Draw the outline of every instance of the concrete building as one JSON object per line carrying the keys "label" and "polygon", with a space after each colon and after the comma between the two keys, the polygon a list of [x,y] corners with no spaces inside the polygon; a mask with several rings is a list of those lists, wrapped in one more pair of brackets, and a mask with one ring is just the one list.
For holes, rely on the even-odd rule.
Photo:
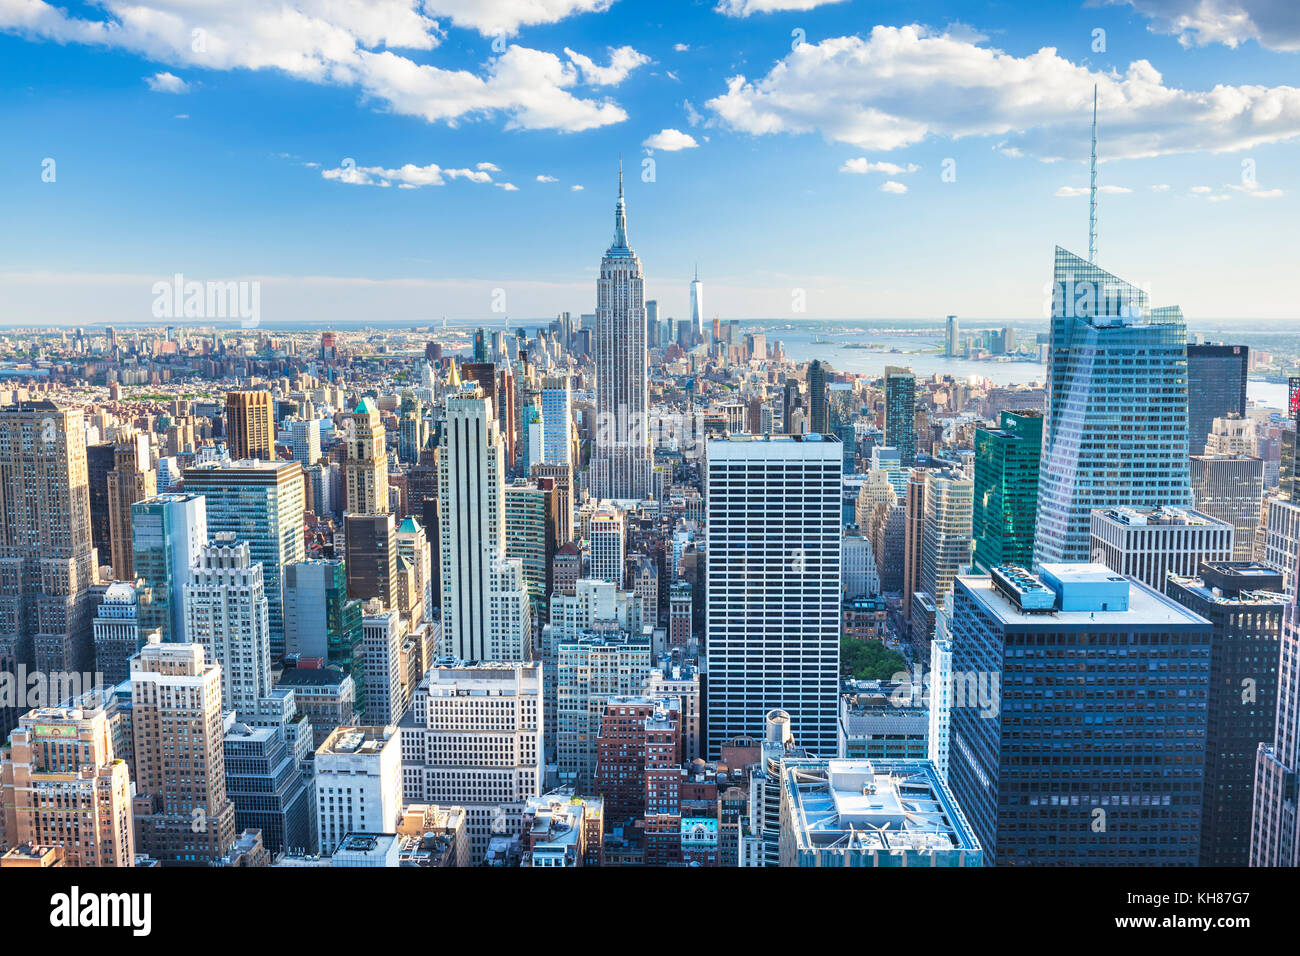
{"label": "concrete building", "polygon": [[237,461],[246,459],[271,460],[275,458],[274,450],[275,428],[273,423],[271,394],[266,391],[254,390],[230,391],[226,396],[225,419],[225,434],[231,459]]}
{"label": "concrete building", "polygon": [[389,512],[389,487],[385,429],[372,399],[362,398],[347,419],[347,458],[344,464],[344,475],[346,491],[345,512],[355,514],[373,515]]}
{"label": "concrete building", "polygon": [[1259,526],[1263,496],[1263,479],[1264,465],[1261,459],[1249,456],[1234,457],[1210,455],[1192,455],[1190,459],[1192,504],[1196,511],[1234,526],[1232,561],[1248,561],[1252,559],[1256,528]]}
{"label": "concrete building", "polygon": [[590,516],[589,533],[590,578],[611,582],[621,588],[623,583],[625,552],[625,524],[623,512],[614,507],[604,506],[599,508]]}
{"label": "concrete building", "polygon": [[1094,560],[1125,576],[1132,576],[1158,592],[1165,592],[1167,576],[1172,573],[1185,578],[1194,576],[1202,563],[1232,561],[1234,528],[1230,525],[1188,508],[1161,507],[1151,510],[1122,507],[1093,511],[1091,522],[1091,549]]}
{"label": "concrete building", "polygon": [[114,470],[107,476],[109,524],[112,551],[109,556],[115,578],[127,581],[135,581],[132,532],[132,507],[135,502],[154,496],[157,492],[157,472],[153,465],[149,436],[130,427],[119,434],[114,446]]}
{"label": "concrete building", "polygon": [[95,651],[95,672],[101,676],[107,685],[115,685],[129,679],[129,660],[139,651],[141,644],[141,633],[135,587],[121,582],[115,582],[106,589],[93,622],[93,635]]}
{"label": "concrete building", "polygon": [[400,734],[395,726],[347,726],[337,728],[316,751],[314,763],[314,781],[319,853],[332,856],[349,833],[393,833],[401,817],[404,799]]}
{"label": "concrete building", "polygon": [[1283,625],[1277,680],[1278,705],[1274,733],[1258,745],[1255,769],[1251,839],[1249,865],[1253,867],[1300,867],[1300,813],[1297,806],[1296,781],[1300,773],[1300,609],[1293,605],[1287,609]]}
{"label": "concrete building", "polygon": [[200,494],[177,493],[160,495],[138,501],[131,508],[134,578],[139,599],[141,628],[146,632],[158,629],[164,641],[187,643],[184,589],[189,580],[191,569],[199,563],[201,551],[208,542],[206,498]]}
{"label": "concrete building", "polygon": [[574,639],[561,641],[557,648],[556,711],[555,735],[558,773],[561,785],[589,790],[594,781],[600,723],[608,698],[640,693],[650,676],[652,655],[650,644],[645,638],[617,632],[603,634],[587,632]]}

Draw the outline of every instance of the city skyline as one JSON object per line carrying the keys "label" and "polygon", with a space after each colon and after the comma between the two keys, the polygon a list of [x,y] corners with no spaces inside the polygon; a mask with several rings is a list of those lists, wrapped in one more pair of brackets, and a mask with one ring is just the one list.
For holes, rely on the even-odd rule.
{"label": "city skyline", "polygon": [[[1300,133],[1300,91],[1286,84],[1296,57],[1294,31],[1247,3],[1234,18],[1215,8],[1162,19],[1147,0],[996,12],[975,5],[868,8],[860,2],[730,2],[683,9],[669,27],[644,2],[567,0],[539,8],[474,3],[388,4],[389,21],[301,4],[273,4],[336,36],[345,52],[271,28],[248,12],[152,0],[143,6],[175,16],[171,28],[146,34],[116,1],[78,17],[37,1],[0,12],[1,75],[17,96],[10,125],[21,148],[0,161],[0,193],[22,229],[0,246],[10,303],[4,324],[90,324],[151,319],[152,285],[178,274],[200,281],[259,281],[265,321],[329,323],[364,316],[488,319],[589,311],[594,268],[587,253],[622,153],[643,252],[654,265],[645,289],[667,315],[685,319],[697,262],[710,318],[1044,317],[1041,250],[1050,243],[1084,247],[1091,96],[1099,93],[1099,265],[1124,265],[1157,299],[1189,302],[1189,319],[1294,317],[1282,276],[1294,203],[1295,136]],[[948,282],[937,286],[924,275],[934,259],[945,260]],[[912,79],[892,91],[879,81],[899,69]],[[1144,240],[1152,220],[1163,224],[1158,248]],[[1215,277],[1230,272],[1244,279],[1230,288]]]}

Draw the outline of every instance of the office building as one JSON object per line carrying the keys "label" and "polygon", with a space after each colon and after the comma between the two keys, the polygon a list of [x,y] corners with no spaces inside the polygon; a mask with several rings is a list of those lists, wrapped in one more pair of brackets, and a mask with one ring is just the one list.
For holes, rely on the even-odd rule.
{"label": "office building", "polygon": [[951,590],[953,578],[971,565],[972,533],[973,481],[956,469],[931,469],[925,471],[925,509],[922,539],[920,589],[931,596],[936,604],[941,604]]}
{"label": "office building", "polygon": [[902,467],[911,469],[916,457],[915,406],[915,376],[910,369],[891,366],[886,368],[884,376],[885,398],[884,445],[897,449]]}
{"label": "office building", "polygon": [[1091,549],[1094,560],[1123,575],[1136,578],[1155,590],[1165,593],[1167,576],[1172,573],[1187,578],[1195,575],[1202,563],[1232,561],[1234,528],[1230,525],[1188,508],[1159,508],[1148,510],[1122,508],[1093,510],[1091,527]]}
{"label": "office building", "polygon": [[317,823],[316,830],[320,854],[333,855],[346,836],[353,833],[394,833],[408,795],[403,790],[401,735],[395,726],[346,726],[335,729],[314,754],[314,782]]}
{"label": "office building", "polygon": [[639,259],[628,245],[621,168],[613,240],[601,262],[598,281],[594,347],[596,390],[596,424],[590,471],[590,492],[601,500],[643,500],[653,496],[654,488],[648,412],[648,360],[643,280]]}
{"label": "office building", "polygon": [[545,479],[553,482],[556,496],[556,538],[559,547],[575,540],[573,497],[573,469],[569,462],[559,464],[549,463],[532,464],[529,471],[530,478],[534,481]]}
{"label": "office building", "polygon": [[1247,381],[1249,369],[1249,347],[1242,345],[1208,344],[1187,344],[1188,420],[1189,450],[1192,455],[1202,455],[1215,418],[1224,417],[1230,414],[1245,415]]}
{"label": "office building", "polygon": [[290,852],[305,853],[315,849],[313,797],[310,781],[296,759],[283,730],[273,726],[253,726],[238,720],[229,727],[223,740],[227,792],[235,809],[235,826],[242,831],[253,829],[260,831],[264,846],[272,854]]}
{"label": "office building", "polygon": [[404,792],[408,802],[461,806],[467,811],[472,863],[483,862],[492,836],[519,833],[528,799],[540,795],[544,768],[542,742],[543,724],[541,667],[534,663],[441,663],[430,669],[416,690],[413,706],[401,728]]}
{"label": "office building", "polygon": [[1212,624],[1138,581],[1096,564],[1046,564],[1037,576],[1018,568],[995,568],[989,576],[959,576],[955,582],[950,630],[953,699],[950,711],[948,785],[971,823],[989,865],[1192,866],[1199,859]]}
{"label": "office building", "polygon": [[1195,577],[1171,575],[1167,585],[1168,596],[1212,624],[1207,727],[1199,866],[1246,866],[1250,863],[1251,827],[1257,751],[1262,743],[1272,741],[1278,709],[1277,692],[1278,666],[1282,625],[1289,601],[1281,592],[1282,576],[1273,569],[1250,563],[1204,562]]}
{"label": "office building", "polygon": [[690,325],[697,342],[703,342],[707,340],[703,308],[703,291],[702,282],[698,276],[698,265],[694,277],[690,285],[690,306],[691,312]]}
{"label": "office building", "polygon": [[129,678],[129,661],[141,648],[141,634],[136,591],[131,585],[116,581],[106,589],[93,622],[93,636],[95,652],[95,673],[101,676],[106,685],[114,686]]}
{"label": "office building", "polygon": [[[318,463],[321,457],[321,423],[319,419],[296,419],[290,423],[290,431],[293,455],[293,460],[299,463],[306,469],[310,469]],[[323,513],[319,503],[315,509],[318,514]]]}
{"label": "office building", "polygon": [[599,507],[591,516],[588,524],[589,532],[590,575],[593,579],[611,582],[620,588],[623,584],[625,551],[625,525],[623,513],[614,507]]}
{"label": "office building", "polygon": [[1300,867],[1300,815],[1297,811],[1296,781],[1300,776],[1300,609],[1293,605],[1285,611],[1281,636],[1277,680],[1277,709],[1274,730],[1258,746],[1255,768],[1251,839],[1249,865],[1253,867]]}
{"label": "office building", "polygon": [[344,519],[346,556],[347,592],[349,598],[365,602],[377,599],[385,608],[397,609],[398,605],[398,550],[396,518],[386,511],[378,514],[347,514]]}
{"label": "office building", "polygon": [[225,856],[236,839],[234,808],[227,795],[223,743],[222,678],[220,665],[206,660],[203,647],[194,643],[161,643],[151,634],[138,656],[131,661],[131,716],[137,849],[166,865],[206,865]]}
{"label": "office building", "polygon": [[1197,511],[1233,526],[1233,561],[1248,561],[1252,559],[1256,529],[1259,525],[1263,495],[1263,461],[1250,455],[1237,457],[1193,454],[1190,459],[1192,506]]}
{"label": "office building", "polygon": [[398,724],[407,708],[406,689],[409,685],[403,663],[403,648],[407,635],[406,623],[397,609],[387,610],[372,602],[362,619],[363,651],[365,663],[364,674],[364,715],[366,720],[379,725]]}
{"label": "office building", "polygon": [[945,341],[945,357],[950,358],[958,357],[961,352],[958,316],[954,315],[948,315],[946,320]]}
{"label": "office building", "polygon": [[1148,309],[1146,292],[1057,246],[1055,262],[1047,404],[1036,523],[1035,564],[1088,560],[1091,511],[1125,505],[1140,509],[1190,505],[1187,427],[1187,376],[1186,327],[1178,307]]}
{"label": "office building", "polygon": [[543,376],[541,387],[542,456],[534,464],[541,462],[564,465],[571,465],[574,440],[571,388],[569,375]]}
{"label": "office building", "polygon": [[721,742],[739,734],[762,735],[765,714],[774,707],[783,708],[798,723],[805,746],[819,754],[835,753],[839,663],[842,453],[839,441],[818,436],[776,436],[757,439],[733,436],[707,441],[705,493],[707,514],[706,625],[709,681],[706,730],[708,755],[717,756]]}
{"label": "office building", "polygon": [[372,399],[364,397],[357,405],[347,420],[347,458],[344,464],[346,491],[345,512],[372,515],[389,511],[389,487],[385,429]]}
{"label": "office building", "polygon": [[882,681],[859,681],[846,684],[846,692],[840,698],[838,754],[842,757],[853,759],[928,759],[930,716],[920,693],[913,693],[908,686]]}
{"label": "office building", "polygon": [[827,367],[817,359],[809,364],[807,378],[808,382],[810,415],[809,432],[824,435],[829,433],[827,379]]}
{"label": "office building", "polygon": [[650,675],[652,654],[649,642],[642,637],[615,632],[603,634],[588,631],[576,639],[561,641],[557,648],[556,711],[555,735],[559,778],[563,785],[590,789],[594,779],[600,723],[608,698],[641,693]]}
{"label": "office building", "polygon": [[201,550],[208,542],[206,499],[200,494],[170,493],[141,500],[132,505],[131,518],[135,580],[140,602],[140,622],[144,632],[159,630],[163,641],[188,642],[184,601],[184,586],[188,582],[191,568],[198,564]]}
{"label": "office building", "polygon": [[1300,500],[1294,500],[1281,495],[1269,495],[1264,499],[1262,538],[1262,561],[1282,573],[1285,593],[1292,594],[1296,592],[1297,578],[1297,561],[1300,556]]}
{"label": "office building", "polygon": [[333,559],[310,559],[287,565],[285,569],[285,652],[312,658],[320,658],[352,675],[360,663],[362,603],[348,596],[345,562]]}
{"label": "office building", "polygon": [[187,636],[190,642],[202,646],[206,659],[220,667],[223,711],[234,711],[242,716],[254,712],[258,700],[271,692],[271,677],[268,602],[266,598],[261,565],[251,560],[249,544],[245,541],[236,541],[234,534],[228,532],[215,535],[213,542],[201,549],[198,562],[191,570],[184,592]]}
{"label": "office building", "polygon": [[520,561],[528,591],[533,628],[539,628],[549,617],[549,596],[551,592],[552,564],[558,543],[558,496],[552,479],[540,478],[530,482],[517,480],[504,488],[506,557]]}
{"label": "office building", "polygon": [[186,493],[204,495],[209,534],[232,532],[249,543],[251,559],[261,564],[268,603],[272,657],[278,659],[284,654],[282,576],[285,565],[305,559],[304,521],[306,492],[302,466],[295,462],[236,461],[228,463],[197,464],[184,471]]}
{"label": "office building", "polygon": [[114,447],[114,470],[107,476],[108,492],[108,506],[111,546],[110,561],[116,580],[135,581],[132,533],[132,508],[135,502],[151,497],[157,493],[157,473],[152,464],[152,455],[148,435],[128,429],[125,434],[119,436]]}
{"label": "office building", "polygon": [[133,867],[135,850],[132,820],[132,787],[128,767],[115,751],[109,717],[103,708],[42,707],[25,713],[0,751],[0,845],[30,844],[59,849],[64,867]]}
{"label": "office building", "polygon": [[975,439],[973,539],[973,565],[985,571],[1006,564],[1025,566],[1032,565],[1043,420],[1041,413],[1033,411],[1002,411],[997,429],[976,428]]}
{"label": "office building", "polygon": [[226,396],[225,423],[227,446],[232,460],[237,461],[248,459],[271,460],[275,458],[274,449],[275,429],[272,417],[272,401],[269,391],[230,391]]}
{"label": "office building", "polygon": [[794,758],[782,762],[779,857],[781,867],[979,867],[983,861],[980,843],[957,802],[928,759],[852,759]]}

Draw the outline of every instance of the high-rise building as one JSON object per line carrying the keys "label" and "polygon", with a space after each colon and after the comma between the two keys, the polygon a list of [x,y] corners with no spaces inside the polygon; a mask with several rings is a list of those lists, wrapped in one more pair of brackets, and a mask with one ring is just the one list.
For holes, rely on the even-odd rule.
{"label": "high-rise building", "polygon": [[389,511],[389,489],[385,429],[372,399],[362,398],[348,418],[347,457],[344,466],[346,486],[346,512],[356,514],[377,514]]}
{"label": "high-rise building", "polygon": [[703,301],[703,285],[698,275],[698,265],[695,271],[694,277],[690,285],[690,306],[691,312],[690,323],[697,341],[706,341],[706,337]]}
{"label": "high-rise building", "polygon": [[628,247],[621,167],[613,241],[602,259],[598,281],[595,332],[596,420],[594,445],[590,467],[592,495],[600,499],[641,500],[653,497],[654,489],[648,410],[648,359],[641,265],[634,252]]}
{"label": "high-rise building", "polygon": [[901,465],[908,469],[914,464],[916,456],[915,394],[916,378],[910,369],[889,366],[884,371],[885,400],[884,444],[898,449]]}
{"label": "high-rise building", "polygon": [[986,571],[1003,564],[1025,566],[1032,565],[1043,416],[1035,411],[1003,411],[997,429],[977,428],[975,435],[974,478],[973,561],[975,567]]}
{"label": "high-rise building", "polygon": [[223,736],[221,667],[205,660],[203,646],[193,643],[159,643],[152,634],[138,656],[131,661],[131,722],[134,748],[135,818],[137,848],[163,863],[175,865],[205,865],[226,855],[235,840],[234,809],[226,790]]}
{"label": "high-rise building", "polygon": [[910,472],[906,488],[905,509],[904,559],[902,572],[903,608],[905,618],[910,622],[912,614],[913,595],[922,590],[921,578],[926,506],[925,498],[927,487],[924,469],[912,468]]}
{"label": "high-rise building", "polygon": [[157,473],[152,464],[148,434],[136,433],[133,429],[116,440],[114,456],[116,466],[108,476],[108,504],[111,546],[110,561],[116,580],[135,581],[132,536],[132,507],[134,503],[157,494]]}
{"label": "high-rise building", "polygon": [[232,532],[216,534],[211,544],[204,546],[184,588],[187,641],[203,646],[205,658],[220,666],[223,711],[236,711],[243,718],[256,710],[257,702],[271,691],[271,670],[268,607],[261,564],[251,560],[248,542],[236,540]]}
{"label": "high-rise building", "polygon": [[1036,523],[1035,563],[1088,560],[1091,510],[1126,505],[1141,508],[1190,505],[1190,482],[1188,470],[1186,328],[1178,307],[1149,309],[1145,292],[1065,250],[1056,247],[1047,404]]}
{"label": "high-rise building", "polygon": [[1282,629],[1277,677],[1277,709],[1274,730],[1259,744],[1255,767],[1251,841],[1249,865],[1253,867],[1300,867],[1300,814],[1297,810],[1296,782],[1300,775],[1300,609],[1293,604],[1286,610]]}
{"label": "high-rise building", "polygon": [[920,589],[931,596],[936,604],[941,604],[951,590],[954,577],[971,565],[973,481],[959,471],[951,469],[932,469],[925,472],[925,510],[923,532]]}
{"label": "high-rise building", "polygon": [[1189,451],[1194,455],[1202,454],[1215,418],[1224,417],[1230,414],[1246,415],[1246,391],[1249,368],[1249,347],[1242,345],[1207,344],[1188,344],[1187,349],[1188,419]]}
{"label": "high-rise building", "polygon": [[558,646],[555,737],[559,778],[563,784],[584,790],[593,786],[601,719],[609,697],[632,695],[642,692],[651,673],[651,647],[645,637],[616,632],[602,634],[588,632],[577,639],[561,641]]}
{"label": "high-rise building", "polygon": [[289,692],[287,703],[282,696],[273,695],[262,699],[253,713],[230,725],[223,740],[227,792],[234,806],[236,827],[242,832],[252,829],[260,831],[265,848],[274,855],[284,852],[306,853],[315,850],[314,819],[310,773],[304,761],[299,760],[288,734],[288,722],[278,719],[286,709],[291,721],[295,711],[294,693]]}
{"label": "high-rise building", "polygon": [[620,587],[623,585],[625,546],[625,525],[623,513],[614,507],[600,507],[591,515],[589,526],[590,577],[598,580],[609,581]]}
{"label": "high-rise building", "polygon": [[570,464],[572,459],[573,433],[570,378],[567,374],[543,377],[541,388],[541,410],[543,437],[542,456],[539,461],[554,464]]}
{"label": "high-rise building", "polygon": [[836,748],[839,668],[842,450],[838,441],[817,436],[775,436],[761,439],[735,436],[707,441],[705,491],[707,515],[706,630],[708,661],[707,750],[716,757],[722,742],[742,733],[761,737],[766,713],[776,706],[786,710],[798,722],[805,745],[816,753],[833,754]]}
{"label": "high-rise building", "polygon": [[551,592],[552,563],[557,546],[558,502],[553,480],[540,477],[532,482],[518,481],[506,486],[504,492],[506,556],[520,561],[528,590],[533,628],[540,628],[549,618],[549,596]]}
{"label": "high-rise building", "polygon": [[198,564],[201,550],[208,542],[206,499],[198,494],[170,493],[141,500],[132,505],[131,516],[135,578],[139,599],[139,616],[142,633],[159,630],[163,641],[187,642],[184,588],[189,579],[191,568]]}
{"label": "high-rise building", "polygon": [[439,457],[439,516],[444,654],[466,660],[527,660],[531,649],[531,625],[528,612],[528,594],[521,562],[506,557],[506,533],[504,516],[505,456],[491,402],[484,398],[479,387],[471,384],[448,396],[446,422]]}
{"label": "high-rise building", "polygon": [[111,721],[103,708],[42,707],[21,716],[6,745],[0,745],[0,845],[14,847],[23,844],[59,848],[65,867],[131,867],[135,858],[131,779],[127,764],[114,749]]}
{"label": "high-rise building", "polygon": [[5,504],[0,510],[0,673],[13,673],[20,662],[44,673],[87,671],[93,659],[92,624],[95,603],[91,588],[96,576],[96,553],[92,545],[83,410],[63,407],[49,401],[28,401],[0,407],[0,493]]}
{"label": "high-rise building", "polygon": [[1202,563],[1196,577],[1170,575],[1167,586],[1168,596],[1212,623],[1207,729],[1199,866],[1245,866],[1250,863],[1251,827],[1257,751],[1262,743],[1273,739],[1277,710],[1277,667],[1283,619],[1290,600],[1281,592],[1282,576],[1271,568],[1249,563]]}
{"label": "high-rise building", "polygon": [[347,514],[344,519],[347,583],[348,598],[363,601],[378,600],[385,608],[394,609],[399,608],[398,591],[398,552],[396,522],[393,514],[385,512],[377,514]]}
{"label": "high-rise building", "polygon": [[348,597],[345,561],[333,559],[309,559],[287,565],[284,574],[285,628],[285,653],[321,658],[351,674],[358,663],[358,646],[361,641],[361,602]]}
{"label": "high-rise building", "polygon": [[534,464],[530,468],[530,477],[535,480],[540,479],[548,479],[554,483],[556,499],[556,532],[558,545],[562,546],[574,540],[573,475],[572,465],[568,462],[557,464],[547,462]]}
{"label": "high-rise building", "polygon": [[209,533],[234,532],[239,539],[248,541],[252,560],[262,564],[264,584],[268,601],[272,657],[278,659],[284,654],[282,573],[285,565],[305,558],[304,520],[305,510],[305,481],[302,466],[296,462],[281,461],[273,462],[240,461],[228,463],[198,464],[184,471],[186,493],[203,495],[206,501],[207,522]]}
{"label": "high-rise building", "polygon": [[407,636],[406,621],[396,609],[384,609],[372,605],[362,618],[363,649],[365,660],[365,693],[364,714],[367,720],[382,725],[399,723],[407,708],[407,676],[403,667],[403,645]]}
{"label": "high-rise building", "polygon": [[821,361],[815,360],[810,363],[807,376],[808,380],[810,413],[809,432],[824,435],[829,433],[827,382],[827,368]]}
{"label": "high-rise building", "polygon": [[1285,593],[1295,593],[1300,576],[1297,572],[1300,555],[1300,501],[1293,500],[1284,495],[1269,495],[1264,500],[1262,536],[1262,559],[1264,563],[1282,572]]}
{"label": "high-rise building", "polygon": [[[317,464],[321,457],[321,444],[320,419],[295,419],[290,425],[293,454],[293,459],[301,464],[305,469],[309,469]],[[316,513],[322,513],[319,504]]]}
{"label": "high-rise building", "polygon": [[1260,524],[1264,465],[1261,459],[1249,456],[1234,457],[1211,455],[1192,455],[1190,459],[1192,503],[1195,510],[1233,526],[1233,561],[1247,561],[1252,559],[1256,527]]}
{"label": "high-rise building", "polygon": [[417,688],[410,717],[402,726],[403,785],[406,802],[461,806],[467,809],[472,861],[482,862],[491,836],[519,833],[527,799],[540,795],[543,772],[543,713],[541,668],[535,663],[462,663],[440,664],[430,669]]}
{"label": "high-rise building", "polygon": [[318,841],[321,854],[332,855],[348,833],[393,833],[399,823],[404,805],[409,794],[404,792],[401,737],[396,726],[347,726],[336,728],[317,750],[314,759],[314,778]]}
{"label": "high-rise building", "polygon": [[950,634],[954,686],[950,715],[948,783],[976,833],[989,865],[1196,865],[1199,850],[1212,627],[1208,621],[1139,582],[1096,564],[1047,564],[1035,575],[1019,568],[995,568],[989,576],[958,576],[954,587]]}
{"label": "high-rise building", "polygon": [[273,420],[271,393],[264,391],[246,390],[228,392],[226,398],[226,419],[225,424],[227,444],[232,460],[238,461],[246,459],[273,460],[275,432]]}
{"label": "high-rise building", "polygon": [[1168,575],[1172,573],[1185,578],[1194,576],[1202,563],[1231,561],[1233,550],[1233,527],[1189,508],[1159,508],[1147,510],[1123,507],[1114,509],[1094,509],[1091,526],[1091,551],[1094,560],[1121,574],[1134,577],[1153,589],[1165,594]]}
{"label": "high-rise building", "polygon": [[136,589],[125,582],[115,582],[106,589],[93,622],[93,633],[95,652],[95,673],[102,676],[105,685],[114,686],[129,678],[129,661],[141,648],[141,636]]}
{"label": "high-rise building", "polygon": [[946,321],[945,348],[945,356],[949,358],[957,357],[960,353],[959,324],[957,315],[948,315]]}

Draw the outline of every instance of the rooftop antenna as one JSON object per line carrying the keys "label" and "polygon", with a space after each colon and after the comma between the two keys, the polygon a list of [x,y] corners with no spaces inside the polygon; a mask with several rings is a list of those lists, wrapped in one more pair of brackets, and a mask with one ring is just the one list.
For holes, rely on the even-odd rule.
{"label": "rooftop antenna", "polygon": [[1097,87],[1094,83],[1094,104],[1092,124],[1090,178],[1089,228],[1088,257],[1090,263],[1094,263],[1096,258],[1097,230]]}

